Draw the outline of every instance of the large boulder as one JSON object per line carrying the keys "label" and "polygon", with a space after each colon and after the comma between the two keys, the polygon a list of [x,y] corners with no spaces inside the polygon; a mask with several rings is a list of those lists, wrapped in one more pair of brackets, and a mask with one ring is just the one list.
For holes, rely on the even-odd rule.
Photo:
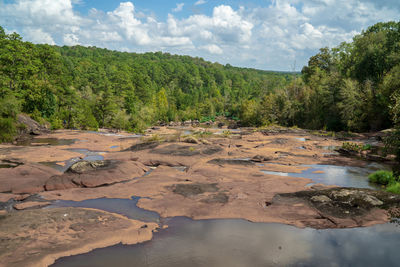
{"label": "large boulder", "polygon": [[22,135],[39,135],[43,133],[47,133],[50,132],[49,128],[40,124],[36,121],[32,119],[27,115],[23,114],[19,114],[17,117],[17,120],[19,124],[24,125],[21,129],[19,134]]}

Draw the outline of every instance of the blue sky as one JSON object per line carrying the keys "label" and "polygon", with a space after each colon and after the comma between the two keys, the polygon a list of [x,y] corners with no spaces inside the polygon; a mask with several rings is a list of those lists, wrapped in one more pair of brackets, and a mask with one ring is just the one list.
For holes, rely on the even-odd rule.
{"label": "blue sky", "polygon": [[400,1],[396,0],[229,0],[222,1],[214,0],[179,0],[175,1],[155,0],[106,1],[102,0],[0,0],[0,25],[8,32],[16,31],[27,41],[60,45],[77,45],[102,47],[121,51],[138,52],[159,51],[203,57],[207,60],[238,66],[272,70],[292,70],[295,61],[297,71],[307,64],[308,58],[318,52],[319,48],[326,46],[333,47],[344,41],[351,41],[352,37],[363,29],[379,21],[399,20],[400,8]]}

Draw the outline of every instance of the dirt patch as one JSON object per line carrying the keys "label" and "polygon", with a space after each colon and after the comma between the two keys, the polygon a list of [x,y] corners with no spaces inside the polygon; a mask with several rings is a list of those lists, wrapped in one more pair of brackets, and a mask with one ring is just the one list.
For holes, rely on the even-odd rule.
{"label": "dirt patch", "polygon": [[219,203],[224,204],[228,203],[229,199],[229,197],[226,193],[220,192],[219,193],[211,195],[208,197],[204,199],[200,200],[201,202],[208,203]]}
{"label": "dirt patch", "polygon": [[136,151],[140,151],[149,149],[153,149],[157,147],[160,143],[158,142],[149,142],[145,143],[140,143],[136,144],[125,150],[126,151],[131,151],[135,152]]}
{"label": "dirt patch", "polygon": [[289,139],[285,138],[276,138],[272,140],[269,144],[273,144],[284,145],[288,143]]}
{"label": "dirt patch", "polygon": [[200,183],[196,183],[194,184],[176,184],[171,187],[173,192],[176,194],[183,195],[181,196],[188,197],[193,196],[205,193],[206,192],[216,192],[220,189],[217,187],[217,183],[207,184]]}
{"label": "dirt patch", "polygon": [[255,165],[255,163],[249,160],[241,159],[214,159],[207,162],[207,163],[211,164],[222,165],[235,165],[250,166]]}
{"label": "dirt patch", "polygon": [[223,150],[221,147],[217,146],[198,145],[190,146],[183,145],[177,144],[173,144],[160,148],[155,149],[151,151],[151,153],[158,154],[176,156],[183,156],[188,157],[186,156],[207,155],[212,155],[222,151]]}

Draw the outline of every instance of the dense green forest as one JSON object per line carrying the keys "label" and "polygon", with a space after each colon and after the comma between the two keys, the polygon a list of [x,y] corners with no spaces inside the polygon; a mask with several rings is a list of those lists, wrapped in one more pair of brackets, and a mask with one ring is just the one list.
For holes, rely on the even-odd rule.
{"label": "dense green forest", "polygon": [[93,47],[61,47],[45,45],[36,45],[23,41],[17,33],[7,35],[0,27],[0,67],[1,129],[15,132],[12,126],[15,120],[15,115],[19,112],[27,113],[37,120],[50,122],[53,128],[67,128],[96,129],[100,127],[110,127],[129,130],[142,130],[147,126],[158,121],[178,121],[192,119],[207,120],[217,115],[240,116],[242,103],[259,98],[279,88],[284,88],[295,76],[290,73],[282,73],[240,68],[208,62],[200,58],[194,58],[187,56],[177,56],[159,52],[140,54],[119,52]]}
{"label": "dense green forest", "polygon": [[243,126],[261,126],[275,123],[285,126],[297,126],[310,129],[365,131],[385,129],[400,123],[400,21],[375,24],[353,38],[352,43],[343,43],[335,48],[322,48],[319,53],[310,58],[301,75],[240,68],[208,62],[203,59],[158,52],[141,54],[120,52],[92,47],[63,47],[25,43],[17,33],[7,34],[0,28],[0,132],[3,140],[10,140],[17,130],[16,115],[21,112],[30,114],[33,118],[42,122],[49,122],[54,129],[63,128],[95,129],[105,127],[139,131],[158,121],[179,121],[191,119],[208,120],[219,114],[239,118]]}
{"label": "dense green forest", "polygon": [[337,47],[331,49],[327,48],[321,48],[319,53],[309,59],[308,65],[303,68],[302,77],[281,90],[267,95],[259,102],[259,106],[253,113],[253,118],[261,118],[263,122],[274,121],[281,125],[291,126],[296,125],[303,128],[314,129],[326,129],[335,131],[344,130],[361,132],[365,131],[386,129],[400,122],[400,22],[377,23],[353,38],[352,43],[343,43]]}

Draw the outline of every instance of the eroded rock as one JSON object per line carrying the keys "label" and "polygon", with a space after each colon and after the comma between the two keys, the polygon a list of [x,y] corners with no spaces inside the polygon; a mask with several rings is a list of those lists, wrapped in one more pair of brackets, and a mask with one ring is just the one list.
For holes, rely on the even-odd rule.
{"label": "eroded rock", "polygon": [[67,172],[80,174],[101,169],[106,169],[113,168],[117,167],[117,161],[105,160],[91,161],[87,161],[83,160],[73,164],[67,171]]}
{"label": "eroded rock", "polygon": [[171,187],[173,192],[177,194],[179,194],[185,197],[188,197],[197,195],[202,194],[208,192],[216,192],[219,190],[216,183],[209,184],[201,183],[197,183],[193,184],[176,184]]}
{"label": "eroded rock", "polygon": [[74,188],[77,187],[95,187],[107,185],[129,180],[133,178],[142,176],[148,171],[147,167],[141,163],[136,161],[131,161],[104,160],[100,161],[81,161],[74,164],[63,174],[61,175],[52,176],[50,179],[46,181],[45,186],[46,191]]}
{"label": "eroded rock", "polygon": [[185,156],[206,155],[212,155],[216,153],[220,152],[223,150],[220,146],[202,145],[191,146],[176,144],[172,144],[161,148],[157,148],[151,151],[151,153],[168,155],[175,156]]}
{"label": "eroded rock", "polygon": [[329,189],[301,191],[293,193],[278,194],[274,199],[278,202],[282,199],[290,199],[301,202],[305,202],[318,210],[322,215],[331,216],[339,218],[348,218],[363,217],[373,210],[378,209],[390,210],[392,208],[400,207],[400,195],[397,195],[382,191],[377,191],[369,189],[351,188],[342,188],[338,187]]}

